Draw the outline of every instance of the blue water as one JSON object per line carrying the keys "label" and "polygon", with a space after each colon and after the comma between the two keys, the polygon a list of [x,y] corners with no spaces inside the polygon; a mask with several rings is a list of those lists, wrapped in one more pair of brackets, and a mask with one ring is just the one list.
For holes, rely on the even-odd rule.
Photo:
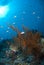
{"label": "blue water", "polygon": [[28,27],[30,29],[35,29],[42,33],[44,36],[44,0],[6,0],[8,1],[4,0],[0,0],[0,6],[6,6],[7,5],[9,9],[9,10],[6,15],[6,16],[2,18],[0,16],[0,40],[5,39],[9,39],[13,37],[15,34],[16,36],[16,32],[15,32],[9,28],[8,27],[8,22],[11,26],[11,24],[15,26],[16,28],[17,26],[20,31],[23,31],[22,26],[23,23],[24,25],[24,26]]}

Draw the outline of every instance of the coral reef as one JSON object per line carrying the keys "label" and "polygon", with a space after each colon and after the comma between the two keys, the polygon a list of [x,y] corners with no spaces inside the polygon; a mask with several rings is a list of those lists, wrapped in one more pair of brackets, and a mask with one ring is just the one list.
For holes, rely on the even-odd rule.
{"label": "coral reef", "polygon": [[[21,32],[18,30],[19,29],[13,26],[13,25],[9,25],[10,28],[17,32],[17,36],[12,38],[12,40],[9,41],[9,40],[6,40],[6,43],[8,46],[6,47],[6,50],[5,50],[5,57],[6,57],[6,60],[5,60],[5,65],[6,63],[10,65],[42,65],[44,61],[44,38],[41,38],[41,34],[37,31],[34,30],[33,31],[30,31],[27,27],[24,26],[23,24],[22,28],[23,28],[24,32]],[[8,59],[10,59],[8,60]],[[7,60],[7,61],[6,61]]]}

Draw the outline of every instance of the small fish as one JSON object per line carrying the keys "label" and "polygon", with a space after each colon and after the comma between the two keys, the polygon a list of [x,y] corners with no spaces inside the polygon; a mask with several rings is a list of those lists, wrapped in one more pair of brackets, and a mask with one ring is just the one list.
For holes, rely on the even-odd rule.
{"label": "small fish", "polygon": [[12,44],[11,43],[10,48],[11,50],[15,52],[18,51],[18,47]]}

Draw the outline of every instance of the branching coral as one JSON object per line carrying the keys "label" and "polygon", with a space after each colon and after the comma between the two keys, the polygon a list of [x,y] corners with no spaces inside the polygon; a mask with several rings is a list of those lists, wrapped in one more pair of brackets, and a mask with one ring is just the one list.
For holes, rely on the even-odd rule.
{"label": "branching coral", "polygon": [[[14,40],[17,44],[22,50],[22,52],[25,57],[31,55],[29,54],[33,54],[34,58],[33,59],[33,63],[35,61],[39,63],[40,61],[40,57],[42,57],[42,54],[44,58],[44,52],[41,52],[43,46],[41,44],[41,34],[39,32],[33,33],[33,32],[28,30],[28,28],[26,28],[23,24],[23,28],[25,32],[26,33],[22,34],[21,33],[18,29],[11,25],[10,28],[11,28],[18,33],[18,35],[15,39],[14,37]],[[34,64],[32,63],[31,63],[32,65]]]}

